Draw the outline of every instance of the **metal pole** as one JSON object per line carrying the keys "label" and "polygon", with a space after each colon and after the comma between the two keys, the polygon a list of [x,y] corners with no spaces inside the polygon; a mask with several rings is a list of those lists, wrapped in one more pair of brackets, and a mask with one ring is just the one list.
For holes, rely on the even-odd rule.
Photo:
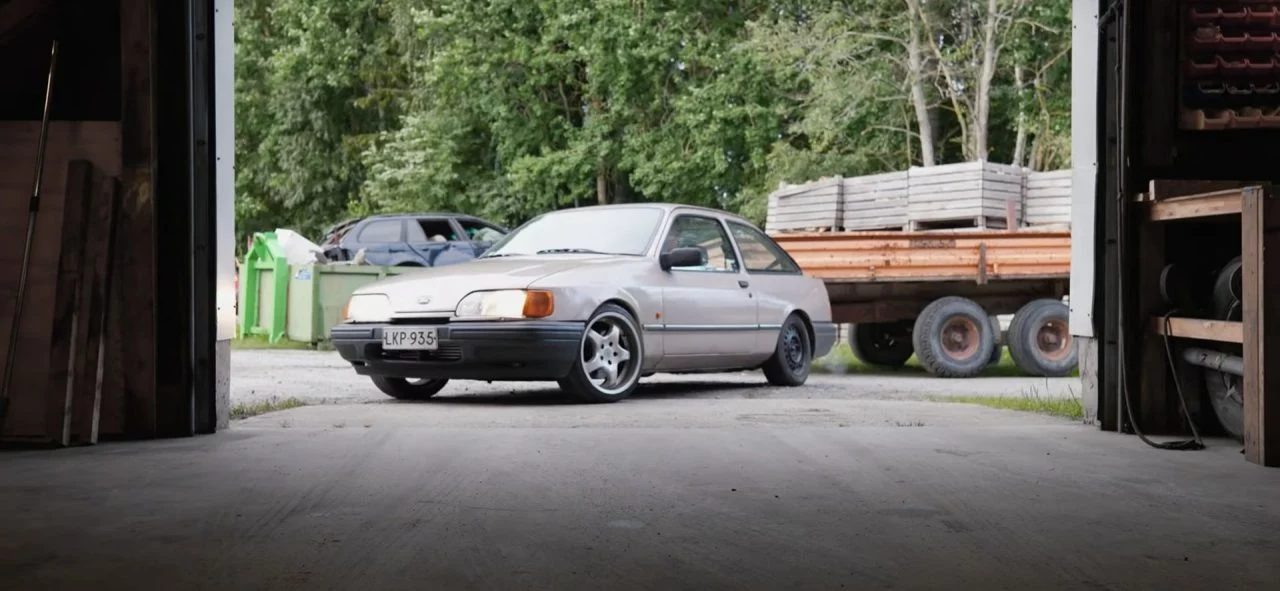
{"label": "metal pole", "polygon": [[54,38],[52,45],[37,152],[32,194],[29,203],[29,213],[22,262],[12,321],[10,327],[9,343],[6,356],[3,390],[0,390],[0,425],[7,416],[12,377],[18,342],[30,262],[30,255],[42,188],[42,179],[50,114],[52,89],[58,53],[58,41]]}

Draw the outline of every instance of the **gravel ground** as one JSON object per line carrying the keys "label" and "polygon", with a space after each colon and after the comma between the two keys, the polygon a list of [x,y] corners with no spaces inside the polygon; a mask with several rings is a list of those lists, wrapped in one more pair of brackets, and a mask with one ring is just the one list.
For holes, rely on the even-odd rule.
{"label": "gravel ground", "polygon": [[[933,396],[1017,396],[1032,395],[1048,397],[1079,396],[1081,391],[1079,378],[1026,378],[992,377],[947,380],[919,375],[813,375],[803,388],[771,388],[758,371],[737,373],[679,376],[657,375],[645,380],[637,394],[637,398],[658,397],[709,399],[877,400],[917,400]],[[278,350],[237,350],[232,353],[231,399],[233,404],[248,404],[273,399],[297,398],[310,404],[339,403],[393,402],[377,390],[366,378],[359,376],[334,352]],[[556,399],[556,386],[550,383],[493,383],[457,381],[450,383],[436,399],[467,397],[474,401],[520,394],[521,399]]]}

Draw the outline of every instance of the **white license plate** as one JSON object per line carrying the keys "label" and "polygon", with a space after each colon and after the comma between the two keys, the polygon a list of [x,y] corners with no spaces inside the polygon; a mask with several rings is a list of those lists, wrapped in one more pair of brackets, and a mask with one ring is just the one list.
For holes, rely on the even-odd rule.
{"label": "white license plate", "polygon": [[382,330],[382,346],[384,350],[436,350],[439,344],[438,340],[437,329],[433,327],[387,327]]}

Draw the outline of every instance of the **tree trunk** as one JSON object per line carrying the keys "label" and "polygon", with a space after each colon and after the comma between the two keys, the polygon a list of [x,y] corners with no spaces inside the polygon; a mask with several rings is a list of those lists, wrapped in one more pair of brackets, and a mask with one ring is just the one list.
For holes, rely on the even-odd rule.
{"label": "tree trunk", "polygon": [[1025,94],[1023,73],[1023,69],[1019,66],[1015,66],[1014,70],[1015,78],[1015,86],[1018,98],[1017,104],[1018,109],[1015,146],[1012,164],[1019,167],[1024,166],[1026,159],[1026,148],[1028,139],[1027,118],[1025,114],[1024,99]]}
{"label": "tree trunk", "polygon": [[923,52],[920,41],[919,27],[913,14],[908,19],[910,26],[908,45],[908,61],[911,89],[911,97],[917,121],[922,166],[932,166],[936,164],[935,145],[936,139],[924,85],[925,79]]}
{"label": "tree trunk", "polygon": [[603,205],[609,204],[608,180],[608,173],[605,164],[601,163],[599,166],[596,179],[596,191],[598,204]]}
{"label": "tree trunk", "polygon": [[998,21],[998,0],[988,0],[983,29],[982,62],[979,76],[976,100],[973,136],[975,153],[978,159],[986,160],[989,152],[988,143],[991,85],[994,77],[998,52],[996,36]]}

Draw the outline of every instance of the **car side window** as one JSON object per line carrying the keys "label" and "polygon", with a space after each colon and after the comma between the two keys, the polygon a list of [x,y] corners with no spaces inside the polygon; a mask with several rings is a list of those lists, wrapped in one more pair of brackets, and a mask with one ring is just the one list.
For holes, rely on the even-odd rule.
{"label": "car side window", "polygon": [[458,219],[457,221],[467,236],[466,239],[479,242],[496,242],[502,238],[507,234],[501,228],[476,219]]}
{"label": "car side window", "polygon": [[431,218],[419,218],[409,225],[410,242],[443,242],[460,240],[455,231],[447,219]]}
{"label": "car side window", "polygon": [[361,230],[358,236],[358,241],[364,243],[394,243],[402,241],[402,234],[401,229],[402,225],[400,220],[378,220],[370,223]]}
{"label": "car side window", "polygon": [[745,268],[750,272],[799,273],[800,271],[791,258],[768,236],[756,229],[741,223],[730,221],[728,225],[742,255]]}
{"label": "car side window", "polygon": [[719,221],[713,218],[695,215],[684,214],[679,216],[672,222],[662,249],[663,254],[678,248],[692,247],[701,250],[703,254],[703,264],[695,267],[679,267],[675,269],[720,272],[738,272],[740,267],[733,246]]}

